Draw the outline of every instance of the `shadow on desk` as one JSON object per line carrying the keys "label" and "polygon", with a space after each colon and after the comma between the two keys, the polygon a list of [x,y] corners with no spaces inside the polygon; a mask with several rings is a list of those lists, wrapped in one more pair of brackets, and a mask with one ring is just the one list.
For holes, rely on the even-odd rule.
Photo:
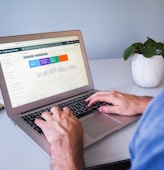
{"label": "shadow on desk", "polygon": [[113,163],[101,165],[93,167],[88,168],[85,170],[128,170],[130,167],[130,160],[123,160],[125,161],[121,161]]}

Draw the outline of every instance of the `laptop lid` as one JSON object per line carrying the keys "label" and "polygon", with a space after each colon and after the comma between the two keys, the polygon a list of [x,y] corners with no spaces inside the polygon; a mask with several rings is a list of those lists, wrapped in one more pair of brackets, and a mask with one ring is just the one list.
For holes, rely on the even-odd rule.
{"label": "laptop lid", "polygon": [[71,30],[73,31],[53,32],[38,34],[23,35],[4,37],[0,37],[0,59],[1,63],[0,70],[0,82],[2,93],[8,114],[9,116],[17,114],[41,107],[45,105],[53,103],[78,94],[86,92],[93,89],[93,85],[90,72],[85,49],[83,40],[81,32],[78,30]]}

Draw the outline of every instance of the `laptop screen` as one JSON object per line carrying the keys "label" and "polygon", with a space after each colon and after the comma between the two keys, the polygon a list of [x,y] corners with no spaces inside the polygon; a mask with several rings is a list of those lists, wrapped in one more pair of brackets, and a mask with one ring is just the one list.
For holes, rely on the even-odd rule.
{"label": "laptop screen", "polygon": [[11,104],[12,108],[17,107],[40,100],[69,91],[75,89],[88,85],[89,83],[81,49],[79,37],[75,35],[68,36],[51,38],[40,39],[5,43],[0,44],[0,59],[5,81]]}

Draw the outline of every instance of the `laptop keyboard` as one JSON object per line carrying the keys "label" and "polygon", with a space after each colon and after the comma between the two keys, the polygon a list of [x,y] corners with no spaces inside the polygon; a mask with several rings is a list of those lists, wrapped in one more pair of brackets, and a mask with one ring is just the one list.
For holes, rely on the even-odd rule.
{"label": "laptop keyboard", "polygon": [[[79,118],[89,114],[90,113],[97,110],[101,105],[109,105],[103,102],[101,102],[97,103],[90,107],[87,107],[87,102],[86,104],[85,99],[89,97],[92,94],[89,94],[69,101],[63,102],[65,103],[61,103],[57,106],[61,109],[66,106],[68,106],[73,112],[76,117]],[[23,120],[27,122],[30,126],[38,132],[38,133],[43,134],[42,130],[37,126],[34,122],[36,118],[42,119],[41,116],[41,114],[45,111],[50,111],[50,107],[47,108],[43,109],[42,109],[33,113],[23,116],[22,117]]]}

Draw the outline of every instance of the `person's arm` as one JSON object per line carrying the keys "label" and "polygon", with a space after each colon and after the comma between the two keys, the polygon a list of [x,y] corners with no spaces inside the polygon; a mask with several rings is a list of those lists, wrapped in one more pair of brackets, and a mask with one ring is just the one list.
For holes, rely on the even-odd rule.
{"label": "person's arm", "polygon": [[80,122],[72,113],[68,107],[64,107],[62,111],[57,107],[52,107],[50,112],[45,112],[41,115],[44,120],[38,119],[36,119],[35,122],[43,131],[51,147],[51,160],[52,170],[60,169],[65,170],[84,170],[83,148],[83,131],[82,126]]}
{"label": "person's arm", "polygon": [[86,102],[88,102],[88,107],[89,107],[95,103],[98,102],[103,102],[110,103],[113,105],[105,106],[101,106],[99,109],[100,112],[109,113],[113,113],[123,115],[127,115],[129,116],[138,114],[142,114],[145,109],[148,105],[152,99],[154,97],[146,96],[140,96],[123,93],[116,91],[101,91],[103,92],[98,92],[92,95],[88,98],[87,97]]}
{"label": "person's arm", "polygon": [[164,97],[164,90],[163,88],[159,94],[158,94],[147,108],[144,113],[139,122],[137,126],[129,147],[130,151],[131,166],[130,170],[159,170],[164,169],[164,117],[164,109],[163,105]]}

